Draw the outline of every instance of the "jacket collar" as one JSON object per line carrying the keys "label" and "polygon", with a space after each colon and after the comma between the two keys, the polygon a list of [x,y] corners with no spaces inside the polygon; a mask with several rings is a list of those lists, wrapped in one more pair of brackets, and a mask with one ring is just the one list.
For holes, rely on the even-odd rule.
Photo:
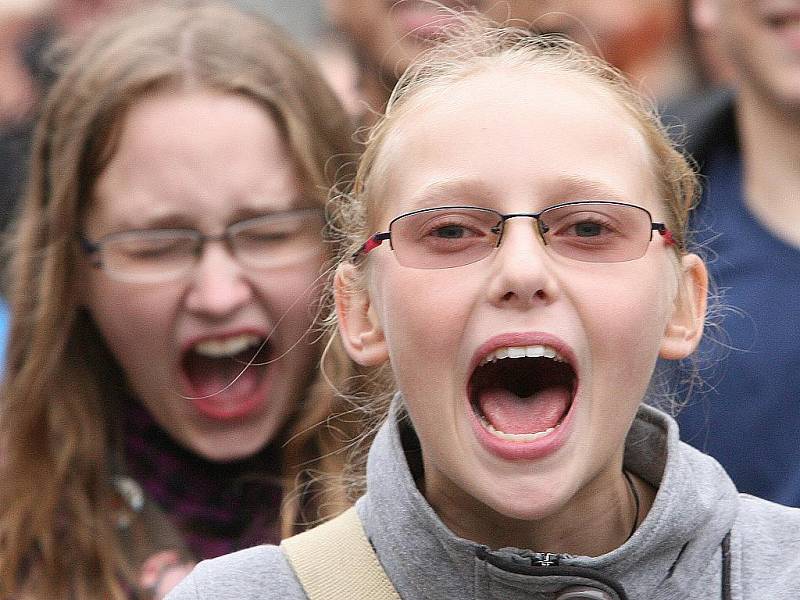
{"label": "jacket collar", "polygon": [[[705,597],[711,580],[719,582],[720,544],[733,525],[738,507],[738,497],[735,487],[717,462],[680,442],[675,421],[655,408],[642,405],[626,441],[625,466],[658,489],[656,499],[648,515],[631,539],[614,551],[598,557],[573,557],[561,563],[568,566],[595,570],[603,577],[621,583],[630,598],[668,599]],[[402,436],[414,434],[410,424],[399,418],[402,399],[395,397],[389,417],[377,435],[370,451],[367,468],[367,496],[361,501],[359,509],[366,531],[388,574],[403,597],[426,598],[508,598],[555,597],[547,594],[571,583],[568,577],[534,577],[505,572],[476,557],[483,546],[457,536],[445,526],[417,488],[404,452]]]}

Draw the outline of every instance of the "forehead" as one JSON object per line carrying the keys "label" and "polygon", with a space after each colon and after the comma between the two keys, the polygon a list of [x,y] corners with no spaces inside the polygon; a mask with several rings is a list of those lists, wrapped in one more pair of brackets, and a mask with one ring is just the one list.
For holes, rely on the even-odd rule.
{"label": "forehead", "polygon": [[125,115],[114,153],[109,163],[97,179],[90,213],[101,220],[137,225],[181,214],[198,221],[214,220],[237,211],[278,210],[290,208],[298,196],[300,184],[292,156],[281,132],[268,111],[244,96],[203,91],[177,92],[166,91],[141,98]]}
{"label": "forehead", "polygon": [[632,202],[657,212],[654,199],[656,187],[651,168],[650,152],[633,118],[608,91],[580,75],[496,67],[471,76],[442,90],[423,91],[406,105],[385,140],[373,170],[373,183],[384,208],[380,212],[388,216],[421,207],[420,203],[440,204],[457,198],[429,198],[426,190],[441,188],[444,181],[464,182],[465,196],[457,201],[493,203],[502,201],[501,210],[533,210],[560,201],[597,197]]}

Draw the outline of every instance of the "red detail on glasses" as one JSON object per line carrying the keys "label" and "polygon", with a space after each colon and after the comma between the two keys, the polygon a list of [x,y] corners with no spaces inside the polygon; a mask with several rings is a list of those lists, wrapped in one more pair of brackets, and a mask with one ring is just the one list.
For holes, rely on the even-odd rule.
{"label": "red detail on glasses", "polygon": [[377,238],[377,233],[368,239],[364,244],[362,248],[363,253],[366,254],[381,245],[382,241]]}
{"label": "red detail on glasses", "polygon": [[667,245],[672,246],[676,245],[672,232],[669,229],[665,228],[660,232],[664,240]]}

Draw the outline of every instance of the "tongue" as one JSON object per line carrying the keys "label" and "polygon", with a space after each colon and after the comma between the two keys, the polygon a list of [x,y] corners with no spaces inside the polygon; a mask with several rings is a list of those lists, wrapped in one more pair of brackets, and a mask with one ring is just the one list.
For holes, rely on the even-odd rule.
{"label": "tongue", "polygon": [[506,433],[517,434],[535,433],[543,431],[555,426],[567,411],[570,399],[570,392],[565,386],[551,386],[526,397],[518,396],[506,388],[491,388],[483,390],[480,394],[478,401],[482,413],[495,429]]}
{"label": "tongue", "polygon": [[[221,404],[234,403],[242,400],[255,392],[261,380],[263,367],[253,365],[245,368],[247,359],[241,361],[234,358],[213,358],[203,357],[195,354],[185,362],[185,370],[193,389],[193,395],[202,397],[211,396],[208,400]],[[248,358],[252,357],[252,352]]]}

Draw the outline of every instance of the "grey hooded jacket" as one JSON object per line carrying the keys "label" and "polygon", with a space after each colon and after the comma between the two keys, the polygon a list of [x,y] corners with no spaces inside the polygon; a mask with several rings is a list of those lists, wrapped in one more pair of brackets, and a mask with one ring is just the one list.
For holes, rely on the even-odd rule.
{"label": "grey hooded jacket", "polygon": [[[800,598],[800,509],[788,508],[738,493],[718,462],[679,441],[677,427],[671,418],[651,407],[642,406],[626,441],[625,467],[659,489],[651,510],[634,535],[618,549],[598,557],[555,556],[510,549],[495,551],[458,537],[443,524],[415,486],[400,437],[413,431],[394,416],[383,425],[370,451],[367,470],[367,494],[357,502],[357,511],[383,566],[403,599],[562,600],[581,598],[655,600],[775,600]],[[227,599],[307,599],[291,569],[278,547],[262,546],[203,562],[168,596],[168,600]],[[320,560],[336,561],[336,556],[320,556]]]}

